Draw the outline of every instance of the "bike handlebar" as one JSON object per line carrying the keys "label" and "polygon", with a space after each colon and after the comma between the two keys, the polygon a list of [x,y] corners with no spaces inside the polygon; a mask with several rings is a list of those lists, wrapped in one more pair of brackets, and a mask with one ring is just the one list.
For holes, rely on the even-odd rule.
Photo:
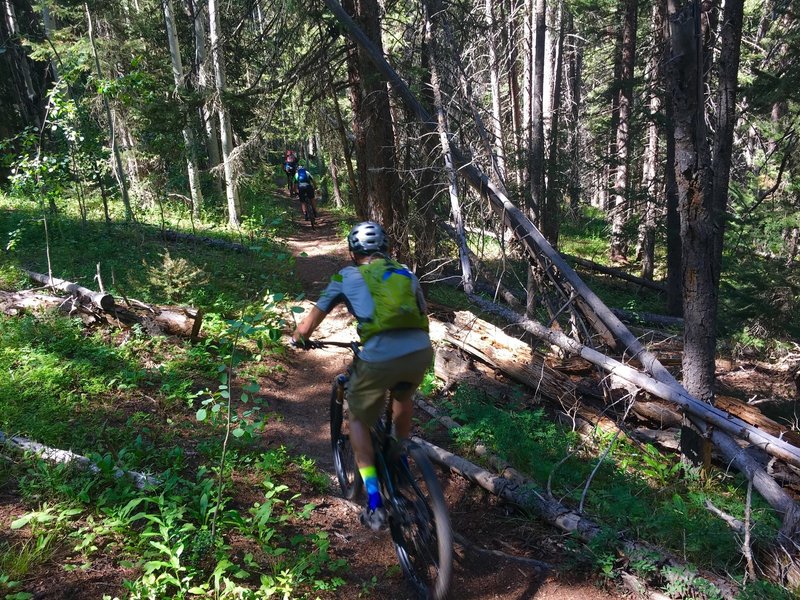
{"label": "bike handlebar", "polygon": [[341,347],[350,349],[357,353],[360,343],[355,341],[345,342],[330,340],[307,340],[301,343],[295,343],[296,347],[308,350],[327,347],[325,346],[334,347]]}

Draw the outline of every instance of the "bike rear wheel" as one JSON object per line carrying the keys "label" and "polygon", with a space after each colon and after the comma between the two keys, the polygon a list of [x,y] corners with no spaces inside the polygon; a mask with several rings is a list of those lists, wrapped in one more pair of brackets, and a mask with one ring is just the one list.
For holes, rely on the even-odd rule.
{"label": "bike rear wheel", "polygon": [[344,498],[352,500],[358,497],[363,486],[349,437],[349,424],[346,401],[344,397],[344,390],[338,379],[333,385],[330,403],[330,418],[331,440],[335,470]]}
{"label": "bike rear wheel", "polygon": [[[389,466],[394,488],[391,495],[390,530],[400,564],[405,574],[422,598],[433,600],[441,600],[446,597],[452,573],[453,539],[449,516],[441,487],[430,462],[421,448],[412,442],[405,440],[396,450]],[[401,454],[407,456],[407,461],[402,461]]]}
{"label": "bike rear wheel", "polygon": [[309,200],[308,207],[308,212],[310,223],[312,229],[315,229],[316,219],[316,212],[314,209],[313,205]]}

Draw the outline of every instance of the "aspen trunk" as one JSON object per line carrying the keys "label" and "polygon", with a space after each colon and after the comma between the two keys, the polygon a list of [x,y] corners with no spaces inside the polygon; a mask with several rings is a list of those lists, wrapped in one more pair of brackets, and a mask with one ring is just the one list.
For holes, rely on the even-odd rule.
{"label": "aspen trunk", "polygon": [[[126,215],[128,221],[134,220],[134,217],[128,192],[128,187],[126,175],[122,165],[122,161],[117,138],[114,113],[107,98],[104,94],[102,98],[108,124],[110,145],[112,150],[113,170],[118,183]],[[90,12],[88,4],[84,4],[87,19],[89,40],[92,50],[96,71],[96,75],[100,80],[103,77],[98,53],[94,36],[94,30],[92,16]]]}
{"label": "aspen trunk", "polygon": [[225,178],[229,228],[238,228],[240,224],[240,215],[241,211],[237,185],[237,179],[233,163],[233,157],[234,147],[230,119],[223,97],[226,91],[226,81],[224,57],[222,42],[218,0],[209,0],[208,6],[209,14],[209,35],[211,44],[216,94],[217,109],[219,120],[223,163]]}
{"label": "aspen trunk", "polygon": [[472,272],[468,254],[461,207],[458,195],[457,178],[451,151],[447,128],[448,127],[443,103],[437,65],[437,47],[434,27],[431,21],[431,13],[436,14],[439,10],[438,4],[434,0],[430,0],[424,4],[425,18],[425,30],[426,44],[430,54],[429,65],[434,104],[437,120],[437,125],[442,157],[444,162],[451,208],[451,215],[457,232],[459,253],[463,286],[468,293],[472,293],[474,288]]}
{"label": "aspen trunk", "polygon": [[[196,157],[194,134],[189,124],[183,124],[182,133],[187,154],[187,170],[192,202],[192,210],[195,217],[199,217],[200,208],[202,207],[203,199]],[[184,75],[173,10],[172,0],[162,0],[173,74],[176,96],[185,86]]]}

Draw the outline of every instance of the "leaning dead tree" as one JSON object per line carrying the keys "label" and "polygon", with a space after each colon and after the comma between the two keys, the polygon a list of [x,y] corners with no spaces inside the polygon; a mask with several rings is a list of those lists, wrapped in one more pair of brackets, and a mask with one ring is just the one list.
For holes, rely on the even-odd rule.
{"label": "leaning dead tree", "polygon": [[[568,352],[591,355],[602,369],[610,368],[634,378],[634,372],[643,376],[642,383],[676,402],[702,434],[708,436],[730,464],[743,473],[753,484],[756,489],[784,519],[780,541],[788,555],[796,556],[800,510],[792,498],[768,475],[764,469],[744,453],[734,438],[742,438],[769,450],[774,450],[793,460],[800,458],[800,450],[784,441],[745,427],[690,395],[677,381],[586,285],[530,221],[488,177],[461,153],[451,136],[450,153],[461,175],[487,202],[506,228],[511,229],[531,262],[540,268],[549,287],[561,298],[561,308],[550,318],[562,317],[570,336],[525,318],[509,310],[498,309],[504,316],[531,333],[558,345]],[[404,82],[336,0],[325,0],[327,6],[384,76],[410,112],[414,114],[431,133],[438,133],[437,125]],[[597,340],[618,355],[620,360],[614,360],[593,349]],[[470,299],[477,302],[486,301],[471,294]],[[631,365],[640,367],[645,373],[635,370]]]}

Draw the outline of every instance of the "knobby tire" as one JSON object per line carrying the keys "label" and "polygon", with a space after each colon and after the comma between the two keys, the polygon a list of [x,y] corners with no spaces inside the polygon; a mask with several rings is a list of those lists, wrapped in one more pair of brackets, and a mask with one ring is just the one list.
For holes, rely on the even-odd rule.
{"label": "knobby tire", "polygon": [[308,211],[310,224],[312,229],[315,229],[316,219],[316,212],[312,205],[310,201],[309,200],[308,207]]}
{"label": "knobby tire", "polygon": [[406,439],[398,449],[408,457],[408,469],[396,452],[389,467],[393,482],[394,492],[391,500],[390,529],[398,558],[405,575],[414,586],[421,597],[427,600],[441,600],[447,596],[452,572],[453,550],[453,536],[444,496],[432,465],[422,449]]}
{"label": "knobby tire", "polygon": [[349,500],[354,500],[359,496],[362,485],[361,477],[356,464],[354,452],[350,443],[349,434],[345,429],[349,424],[345,400],[339,398],[340,394],[339,383],[335,381],[333,385],[330,403],[330,416],[331,440],[335,470],[342,492],[343,497]]}

